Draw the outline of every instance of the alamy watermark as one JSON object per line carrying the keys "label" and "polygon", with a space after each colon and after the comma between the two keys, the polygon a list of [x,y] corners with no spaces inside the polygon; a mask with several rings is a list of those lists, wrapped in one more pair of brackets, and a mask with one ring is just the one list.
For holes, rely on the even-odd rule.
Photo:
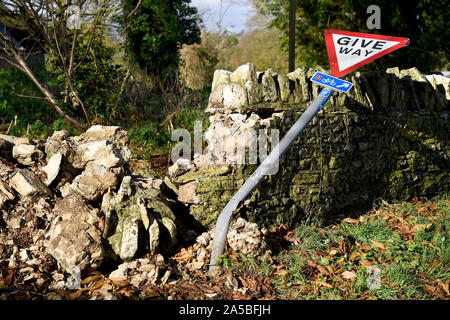
{"label": "alamy watermark", "polygon": [[371,5],[367,8],[366,13],[370,15],[366,22],[367,28],[370,30],[377,29],[381,29],[381,10],[379,6],[375,5]]}
{"label": "alamy watermark", "polygon": [[68,29],[71,30],[77,29],[78,30],[80,29],[81,11],[80,7],[76,5],[70,5],[67,9],[67,20],[66,24]]}
{"label": "alamy watermark", "polygon": [[223,136],[210,137],[208,140],[208,146],[203,149],[203,142],[202,121],[194,121],[194,135],[193,140],[190,133],[187,129],[176,129],[172,132],[171,141],[179,142],[171,149],[171,159],[174,164],[180,159],[186,159],[191,161],[202,156],[217,164],[232,164],[236,165],[251,164],[257,164],[259,159],[260,163],[269,155],[269,143],[274,156],[272,159],[271,167],[268,173],[270,175],[277,174],[279,167],[279,151],[278,147],[279,139],[279,129],[270,129],[270,138],[267,134],[269,130],[261,129],[257,131],[251,128],[240,131],[239,134],[231,134]]}
{"label": "alamy watermark", "polygon": [[368,277],[366,281],[368,289],[377,289],[381,288],[381,270],[378,266],[374,265],[372,265],[367,268]]}

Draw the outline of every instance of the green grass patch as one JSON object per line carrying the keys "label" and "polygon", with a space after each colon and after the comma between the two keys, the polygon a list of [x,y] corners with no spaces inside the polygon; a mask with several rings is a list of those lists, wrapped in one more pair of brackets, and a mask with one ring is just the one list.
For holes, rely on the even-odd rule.
{"label": "green grass patch", "polygon": [[[340,223],[324,227],[316,226],[302,226],[293,231],[288,238],[292,245],[285,246],[269,264],[267,260],[264,274],[269,277],[279,299],[446,299],[450,298],[448,291],[450,280],[449,262],[450,202],[447,196],[425,202],[416,200],[389,204],[385,202],[375,206],[373,210],[357,219],[345,219]],[[258,260],[246,261],[232,260],[232,270],[262,270]],[[287,234],[274,231],[274,235],[282,236]]]}

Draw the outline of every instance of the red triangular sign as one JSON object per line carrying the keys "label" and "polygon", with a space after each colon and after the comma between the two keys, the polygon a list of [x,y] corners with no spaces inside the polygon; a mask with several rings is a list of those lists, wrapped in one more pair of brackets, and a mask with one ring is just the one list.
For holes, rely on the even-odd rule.
{"label": "red triangular sign", "polygon": [[325,38],[330,64],[332,77],[341,77],[374,60],[380,57],[409,44],[409,38],[404,38],[380,35],[345,31],[329,29],[325,31]]}

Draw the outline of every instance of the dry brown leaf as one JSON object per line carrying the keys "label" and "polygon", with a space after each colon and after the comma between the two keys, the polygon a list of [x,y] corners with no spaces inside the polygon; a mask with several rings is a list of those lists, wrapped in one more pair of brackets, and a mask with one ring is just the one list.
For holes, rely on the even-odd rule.
{"label": "dry brown leaf", "polygon": [[177,253],[173,258],[175,260],[179,263],[186,263],[192,261],[194,257],[193,253],[189,250],[189,251],[183,248],[181,251],[182,252]]}
{"label": "dry brown leaf", "polygon": [[449,289],[450,285],[450,280],[447,280],[445,284],[441,279],[437,279],[436,281],[443,289],[447,294],[448,295],[450,295]]}
{"label": "dry brown leaf", "polygon": [[239,276],[238,277],[238,278],[241,282],[243,287],[246,288],[248,287],[248,283],[243,277]]}
{"label": "dry brown leaf", "polygon": [[109,279],[119,288],[122,288],[128,285],[129,283],[129,281],[124,279],[114,278],[113,279]]}
{"label": "dry brown leaf", "polygon": [[374,240],[370,240],[371,242],[374,246],[382,251],[386,250],[385,245],[380,242]]}
{"label": "dry brown leaf", "polygon": [[363,252],[367,252],[371,250],[372,248],[368,246],[361,246],[357,248],[359,249],[358,250],[362,251]]}
{"label": "dry brown leaf", "polygon": [[100,288],[106,283],[104,278],[103,280],[102,278],[102,280],[97,281],[94,283],[93,284],[90,288],[92,290],[96,290]]}
{"label": "dry brown leaf", "polygon": [[350,255],[350,260],[353,261],[358,258],[360,258],[361,254],[357,252],[358,253],[352,253],[354,254]]}
{"label": "dry brown leaf", "polygon": [[328,288],[332,288],[334,287],[330,284],[326,282],[322,281],[317,281],[317,284],[324,286]]}
{"label": "dry brown leaf", "polygon": [[309,266],[314,267],[318,266],[316,265],[318,264],[310,260],[307,261],[307,262]]}
{"label": "dry brown leaf", "polygon": [[371,266],[372,264],[373,263],[368,260],[366,258],[365,260],[361,260],[360,263],[361,266]]}
{"label": "dry brown leaf", "polygon": [[88,278],[83,279],[81,283],[85,285],[86,285],[92,282],[96,282],[104,279],[104,276],[102,275],[94,275],[90,276],[86,277]]}
{"label": "dry brown leaf", "polygon": [[321,265],[317,265],[316,267],[320,272],[321,273],[327,275],[331,275],[330,271],[325,268],[325,267]]}
{"label": "dry brown leaf", "polygon": [[439,209],[438,208],[436,205],[437,204],[434,204],[430,207],[430,211],[433,212],[434,212]]}
{"label": "dry brown leaf", "polygon": [[419,215],[420,214],[424,214],[428,211],[428,207],[427,206],[423,206],[422,208],[421,206],[418,210]]}
{"label": "dry brown leaf", "polygon": [[341,221],[351,224],[358,224],[360,221],[358,219],[346,218]]}
{"label": "dry brown leaf", "polygon": [[411,230],[412,232],[416,232],[420,230],[421,228],[425,229],[429,228],[432,224],[431,223],[429,224],[418,224],[414,226]]}
{"label": "dry brown leaf", "polygon": [[5,278],[4,279],[4,283],[7,287],[11,285],[12,284],[15,277],[15,271],[11,268],[10,268],[7,270],[7,274]]}

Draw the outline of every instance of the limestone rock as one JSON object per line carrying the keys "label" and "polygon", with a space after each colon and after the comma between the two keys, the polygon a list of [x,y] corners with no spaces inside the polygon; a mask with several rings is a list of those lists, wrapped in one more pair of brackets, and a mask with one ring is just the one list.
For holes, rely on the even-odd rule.
{"label": "limestone rock", "polygon": [[179,158],[174,164],[168,168],[168,173],[170,177],[175,177],[190,170],[193,167],[190,160],[189,159]]}
{"label": "limestone rock", "polygon": [[220,84],[224,84],[229,83],[231,82],[230,77],[231,73],[230,71],[222,70],[215,70],[213,77],[213,79],[211,91],[214,91],[217,85]]}
{"label": "limestone rock", "polygon": [[175,216],[169,207],[163,202],[164,198],[160,190],[149,188],[142,188],[142,184],[138,181],[132,180],[131,177],[124,177],[120,188],[117,193],[109,192],[103,196],[101,208],[105,215],[105,228],[103,236],[110,245],[112,252],[110,253],[111,257],[125,261],[131,260],[147,252],[153,253],[166,250],[173,246],[176,242],[176,226],[174,222]]}
{"label": "limestone rock", "polygon": [[259,256],[264,252],[266,244],[263,238],[263,235],[259,229],[257,224],[248,222],[241,218],[238,219],[230,228],[227,235],[227,240],[230,247],[237,251],[247,255]]}
{"label": "limestone rock", "polygon": [[0,208],[1,210],[5,202],[9,200],[13,200],[15,198],[14,194],[12,190],[7,183],[4,182],[0,180]]}
{"label": "limestone rock", "polygon": [[27,138],[18,137],[2,134],[0,134],[0,139],[7,142],[6,143],[12,150],[12,148],[14,145],[25,144],[30,144],[30,140]]}
{"label": "limestone rock", "polygon": [[181,202],[185,203],[196,204],[200,203],[200,199],[198,197],[195,193],[195,190],[197,186],[197,181],[193,181],[186,184],[180,186],[178,192],[178,200]]}
{"label": "limestone rock", "polygon": [[78,268],[83,276],[99,267],[104,257],[104,250],[102,244],[102,236],[99,224],[99,210],[91,208],[81,196],[76,193],[56,202],[53,212],[56,216],[49,231],[49,235],[48,251],[60,264],[66,271],[74,270]]}
{"label": "limestone rock", "polygon": [[12,152],[13,158],[14,158],[20,163],[28,166],[33,164],[36,160],[42,159],[44,156],[43,152],[36,147],[36,146],[29,144],[17,144],[12,148]]}
{"label": "limestone rock", "polygon": [[224,109],[237,110],[242,107],[247,105],[247,94],[246,89],[242,86],[233,82],[228,84],[218,84],[212,92],[210,96],[208,105],[207,112],[224,111]]}
{"label": "limestone rock", "polygon": [[426,78],[430,83],[433,87],[433,89],[444,94],[446,100],[450,102],[450,78],[442,75],[432,74],[434,75],[427,75],[425,76]]}
{"label": "limestone rock", "polygon": [[33,172],[27,169],[18,169],[11,179],[10,183],[13,188],[22,196],[33,196],[37,195],[42,196],[51,196],[52,192],[48,188]]}
{"label": "limestone rock", "polygon": [[[112,271],[108,277],[114,281],[116,279],[128,280],[130,284],[138,288],[144,287],[150,285],[155,285],[159,283],[159,285],[164,285],[167,277],[171,274],[166,272],[164,276],[160,278],[160,272],[165,266],[164,258],[159,254],[148,257],[136,259],[132,262],[125,262],[119,265],[116,270]],[[128,271],[132,270],[132,272]]]}
{"label": "limestone rock", "polygon": [[89,162],[84,171],[74,179],[70,186],[70,192],[76,192],[80,194],[87,199],[93,201],[97,200],[101,196],[110,188],[117,185],[118,181],[118,172],[114,172],[114,170],[108,168],[103,165],[98,164],[94,162]]}
{"label": "limestone rock", "polygon": [[52,136],[48,137],[45,146],[45,152],[48,159],[50,159],[54,154],[59,153],[63,155],[67,160],[69,162],[71,162],[73,152],[70,139],[69,140],[69,132],[66,130],[62,130],[60,131],[55,131]]}
{"label": "limestone rock", "polygon": [[62,155],[63,159],[60,170],[62,177],[66,176],[72,178],[62,178],[57,187],[59,188],[63,197],[75,192],[80,194],[88,200],[95,201],[105,193],[108,189],[116,186],[131,157],[131,152],[126,146],[128,141],[127,132],[119,127],[115,126],[101,126],[97,125],[90,128],[80,136],[69,137],[67,131],[58,131],[48,138],[45,147],[46,153],[49,158],[58,153]]}
{"label": "limestone rock", "polygon": [[276,73],[274,73],[272,69],[267,69],[269,70],[265,71],[262,77],[262,100],[266,102],[274,102],[278,100],[278,96],[276,83],[274,77],[277,77]]}
{"label": "limestone rock", "polygon": [[82,169],[90,162],[95,162],[109,169],[110,168],[117,167],[122,165],[131,158],[131,154],[128,153],[129,149],[121,149],[114,143],[108,140],[100,140],[85,143],[78,145],[75,151],[75,156],[73,160],[72,165],[76,168]]}
{"label": "limestone rock", "polygon": [[128,136],[127,132],[118,126],[108,126],[94,125],[81,135],[80,137],[83,141],[88,142],[107,140],[116,143],[119,147],[123,148],[127,146],[128,142]]}
{"label": "limestone rock", "polygon": [[58,154],[53,155],[48,161],[47,165],[41,169],[47,174],[47,180],[43,182],[48,186],[55,180],[59,173],[61,167],[62,159],[63,157],[61,153],[56,153]]}

